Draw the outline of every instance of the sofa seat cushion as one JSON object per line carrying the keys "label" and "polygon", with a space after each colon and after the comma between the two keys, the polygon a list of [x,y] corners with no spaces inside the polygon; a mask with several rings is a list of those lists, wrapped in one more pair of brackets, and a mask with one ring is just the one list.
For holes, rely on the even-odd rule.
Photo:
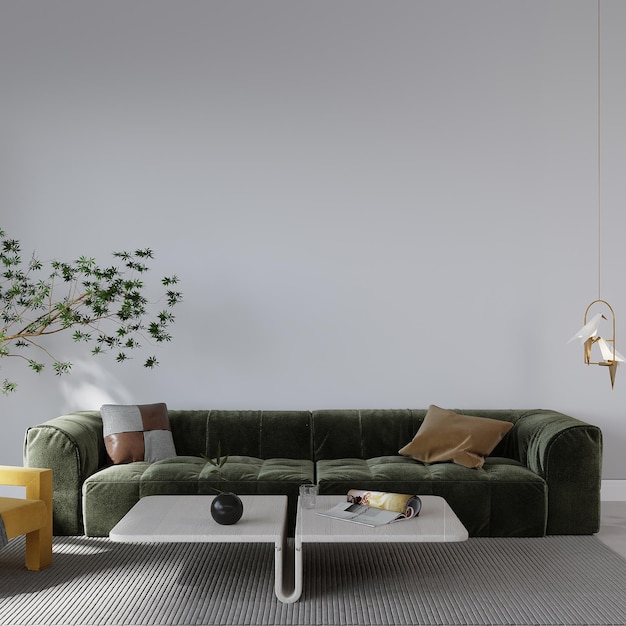
{"label": "sofa seat cushion", "polygon": [[140,498],[153,495],[215,495],[221,491],[232,491],[240,495],[289,495],[290,520],[295,518],[295,509],[300,484],[314,482],[314,463],[306,459],[260,459],[253,457],[230,455],[219,476],[216,468],[204,458],[191,456],[177,456],[152,463],[140,462],[110,466],[88,477],[83,486],[83,516],[86,535],[91,536],[106,536],[110,530]]}
{"label": "sofa seat cushion", "polygon": [[150,465],[148,462],[135,462],[131,463],[109,466],[93,474],[86,479],[82,487],[82,496],[83,518],[85,534],[89,536],[108,536],[109,531],[140,498],[140,481],[143,474]]}
{"label": "sofa seat cushion", "polygon": [[444,497],[468,530],[470,536],[543,536],[546,530],[547,510],[547,485],[543,479],[515,460],[498,457],[488,457],[481,469],[471,469],[452,463],[425,464],[403,456],[384,456],[368,459],[346,459],[322,460],[317,462],[317,475],[320,494],[344,495],[351,488],[391,491],[421,495],[436,495]]}
{"label": "sofa seat cushion", "polygon": [[292,488],[306,482],[312,482],[314,478],[314,465],[312,461],[304,459],[260,459],[253,457],[231,455],[220,471],[205,459],[191,456],[184,456],[168,459],[151,464],[142,474],[140,490],[141,496],[165,494],[214,494],[220,491],[233,491],[239,494],[274,493],[263,487],[271,485],[274,490],[277,483],[283,483]]}

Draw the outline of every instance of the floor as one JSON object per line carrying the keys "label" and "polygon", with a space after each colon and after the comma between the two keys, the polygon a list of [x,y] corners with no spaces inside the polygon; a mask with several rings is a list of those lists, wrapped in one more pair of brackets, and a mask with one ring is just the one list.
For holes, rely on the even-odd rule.
{"label": "floor", "polygon": [[601,525],[599,533],[596,536],[615,551],[626,559],[626,501],[607,501],[601,503],[602,507],[601,511]]}

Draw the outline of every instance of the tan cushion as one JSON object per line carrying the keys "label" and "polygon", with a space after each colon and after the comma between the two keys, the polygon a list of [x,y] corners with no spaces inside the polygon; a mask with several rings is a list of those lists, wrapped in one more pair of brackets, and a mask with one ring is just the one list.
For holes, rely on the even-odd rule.
{"label": "tan cushion", "polygon": [[138,461],[152,462],[176,456],[176,452],[171,431],[167,407],[165,403],[142,405],[103,405],[100,410],[103,423],[103,430],[105,446],[108,454],[114,464],[127,463]]}
{"label": "tan cushion", "polygon": [[513,424],[505,421],[481,417],[468,416],[431,405],[417,433],[411,442],[399,450],[399,454],[427,463],[451,461],[469,468],[481,468],[484,463],[484,457],[490,454],[506,433],[512,428]]}

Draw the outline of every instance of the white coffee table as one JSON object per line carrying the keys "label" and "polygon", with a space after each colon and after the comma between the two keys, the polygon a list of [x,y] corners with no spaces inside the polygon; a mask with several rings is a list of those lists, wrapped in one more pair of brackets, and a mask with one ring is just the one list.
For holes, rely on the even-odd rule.
{"label": "white coffee table", "polygon": [[303,583],[302,566],[302,546],[307,543],[350,543],[453,542],[468,540],[468,532],[451,508],[441,496],[420,496],[422,507],[418,517],[400,521],[374,528],[346,521],[318,515],[318,511],[327,511],[337,504],[346,501],[346,496],[317,496],[315,508],[311,509],[298,508],[295,537],[294,588],[291,594],[283,593],[286,602],[294,602],[301,596]]}
{"label": "white coffee table", "polygon": [[288,589],[287,597],[292,595],[293,582],[284,582],[283,565],[286,561],[288,571],[293,571],[293,566],[289,567],[294,558],[287,555],[286,543],[287,507],[287,496],[256,495],[240,495],[244,508],[243,517],[234,525],[219,525],[211,518],[210,507],[215,496],[193,495],[168,495],[164,496],[148,496],[140,499],[110,532],[109,536],[112,541],[129,543],[184,542],[215,543],[273,543],[275,547],[275,593],[280,601],[290,601],[285,597],[284,588]]}
{"label": "white coffee table", "polygon": [[221,526],[210,517],[210,507],[214,496],[188,495],[143,497],[110,532],[111,541],[129,543],[162,542],[273,543],[275,547],[275,595],[284,603],[295,603],[303,592],[303,545],[307,543],[386,542],[425,542],[462,541],[468,539],[468,533],[444,499],[436,496],[421,496],[422,507],[419,517],[374,528],[318,515],[316,511],[326,510],[345,500],[345,496],[317,496],[315,509],[305,509],[298,506],[294,541],[287,541],[287,496],[240,496],[244,506],[244,513],[240,521],[233,525]]}
{"label": "white coffee table", "polygon": [[210,509],[214,496],[194,495],[162,495],[142,497],[109,533],[112,541],[130,543],[153,542],[167,542],[261,543],[265,542],[280,544],[286,532],[287,510],[287,496],[240,496],[244,507],[243,517],[234,525],[220,525],[212,519]]}

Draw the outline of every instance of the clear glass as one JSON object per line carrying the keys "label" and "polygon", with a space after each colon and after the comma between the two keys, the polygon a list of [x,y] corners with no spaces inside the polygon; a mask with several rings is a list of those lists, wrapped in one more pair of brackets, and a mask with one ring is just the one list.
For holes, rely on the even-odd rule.
{"label": "clear glass", "polygon": [[300,503],[303,508],[314,508],[315,506],[317,490],[317,486],[313,484],[304,484],[299,486]]}

